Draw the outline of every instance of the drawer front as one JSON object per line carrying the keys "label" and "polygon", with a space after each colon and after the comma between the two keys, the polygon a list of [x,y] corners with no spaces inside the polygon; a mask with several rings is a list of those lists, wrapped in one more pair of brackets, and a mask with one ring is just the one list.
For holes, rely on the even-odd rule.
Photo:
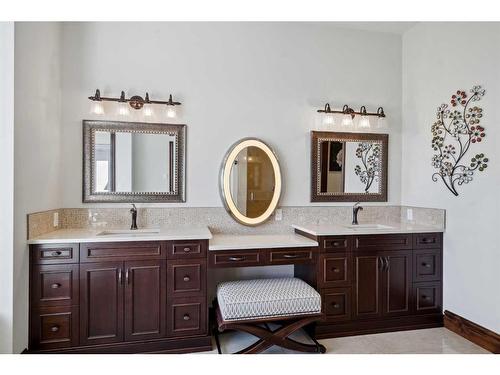
{"label": "drawer front", "polygon": [[78,304],[79,298],[79,266],[76,264],[68,264],[66,265],[46,265],[34,266],[32,272],[32,277],[31,294],[33,306],[69,306],[74,304]]}
{"label": "drawer front", "polygon": [[46,307],[32,310],[31,318],[30,350],[39,350],[72,347],[78,345],[78,307]]}
{"label": "drawer front", "polygon": [[228,267],[255,266],[264,265],[265,261],[262,253],[258,250],[252,250],[248,251],[212,251],[209,253],[210,267]]}
{"label": "drawer front", "polygon": [[326,315],[327,322],[338,321],[351,320],[351,288],[333,288],[331,289],[323,289],[321,293],[322,295],[323,306],[323,310]]}
{"label": "drawer front", "polygon": [[350,238],[346,236],[331,236],[322,238],[319,242],[320,242],[321,249],[327,252],[334,251],[346,251],[350,249]]}
{"label": "drawer front", "polygon": [[423,233],[421,234],[414,234],[413,239],[414,237],[414,248],[420,249],[423,248],[440,248],[442,243],[442,234],[440,233]]}
{"label": "drawer front", "polygon": [[413,282],[428,281],[440,281],[442,276],[441,253],[441,249],[425,249],[421,250],[413,250]]}
{"label": "drawer front", "polygon": [[310,263],[314,261],[315,254],[313,250],[309,248],[305,249],[286,249],[268,250],[268,264],[291,264]]}
{"label": "drawer front", "polygon": [[166,259],[166,252],[161,242],[151,241],[145,241],[143,242],[127,242],[105,243],[83,243],[80,247],[80,256],[81,262],[123,261],[130,260]]}
{"label": "drawer front", "polygon": [[167,281],[168,296],[171,297],[177,296],[198,295],[206,295],[206,259],[200,259],[190,263],[183,260],[173,260],[168,262]]}
{"label": "drawer front", "polygon": [[372,249],[377,250],[396,250],[400,249],[405,250],[412,249],[412,236],[409,234],[392,234],[388,235],[383,234],[371,235],[354,236],[354,248],[358,250],[368,250]]}
{"label": "drawer front", "polygon": [[194,298],[178,298],[169,300],[168,305],[169,312],[167,328],[167,336],[172,337],[206,335],[208,332],[208,326],[206,297],[198,297]]}
{"label": "drawer front", "polygon": [[424,314],[427,313],[442,312],[442,287],[440,282],[429,282],[425,283],[415,283],[413,286],[413,295],[414,301],[415,313],[420,313]]}
{"label": "drawer front", "polygon": [[204,240],[200,241],[187,240],[189,241],[169,241],[167,246],[168,248],[167,255],[168,259],[176,259],[199,258],[205,258],[208,245],[208,241]]}
{"label": "drawer front", "polygon": [[321,287],[342,286],[349,285],[351,277],[350,266],[350,256],[346,253],[335,256],[330,255],[328,256],[321,255],[319,259],[319,265],[320,269],[319,278],[319,284]]}
{"label": "drawer front", "polygon": [[79,263],[79,244],[42,244],[40,245],[31,245],[32,256],[34,264],[50,264],[73,263]]}

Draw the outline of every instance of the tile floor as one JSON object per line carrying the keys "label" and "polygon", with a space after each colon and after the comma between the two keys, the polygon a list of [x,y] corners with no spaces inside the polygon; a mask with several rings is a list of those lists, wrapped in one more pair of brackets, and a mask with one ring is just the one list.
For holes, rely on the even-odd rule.
{"label": "tile floor", "polygon": [[[488,354],[489,352],[458,335],[444,328],[428,329],[396,332],[337,338],[319,340],[327,349],[327,354]],[[235,352],[251,344],[255,339],[252,335],[236,332],[228,332],[220,335],[221,345],[223,353]],[[274,354],[295,353],[289,350],[273,346],[264,352]],[[291,337],[304,342],[311,342],[309,338],[302,333],[298,333]],[[205,353],[218,353],[214,342],[214,350]]]}

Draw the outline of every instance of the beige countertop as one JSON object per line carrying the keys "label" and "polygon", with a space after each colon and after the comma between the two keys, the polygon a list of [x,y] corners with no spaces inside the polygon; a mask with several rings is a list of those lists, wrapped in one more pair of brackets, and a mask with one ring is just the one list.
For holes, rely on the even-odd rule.
{"label": "beige countertop", "polygon": [[200,227],[196,228],[188,227],[157,229],[151,228],[139,230],[133,233],[110,233],[103,235],[98,235],[103,232],[111,232],[118,229],[107,228],[88,230],[90,229],[62,229],[50,232],[35,238],[28,240],[28,244],[72,243],[105,242],[145,241],[191,240],[198,239],[211,239],[212,235],[208,227]]}
{"label": "beige countertop", "polygon": [[219,234],[213,235],[213,236],[209,243],[209,251],[224,250],[251,249],[270,248],[314,247],[318,246],[318,242],[303,236],[292,233],[287,234],[271,234],[239,235]]}
{"label": "beige countertop", "polygon": [[358,226],[335,224],[321,224],[317,225],[313,224],[297,225],[292,225],[292,227],[306,233],[316,236],[343,235],[379,234],[417,233],[444,232],[444,228],[441,226],[436,226],[416,224],[412,224],[403,222],[397,223],[386,223],[382,224],[370,223],[362,223]]}

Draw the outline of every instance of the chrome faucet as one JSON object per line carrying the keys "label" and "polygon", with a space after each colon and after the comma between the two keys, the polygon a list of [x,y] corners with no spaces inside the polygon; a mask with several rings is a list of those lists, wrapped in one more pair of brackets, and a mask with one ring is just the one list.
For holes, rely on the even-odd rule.
{"label": "chrome faucet", "polygon": [[132,204],[132,208],[130,209],[131,217],[132,220],[130,229],[132,230],[136,230],[138,229],[137,224],[137,209],[135,205],[136,204]]}
{"label": "chrome faucet", "polygon": [[360,204],[360,202],[357,202],[353,207],[353,214],[352,225],[358,225],[358,212],[361,210],[363,210],[363,208]]}

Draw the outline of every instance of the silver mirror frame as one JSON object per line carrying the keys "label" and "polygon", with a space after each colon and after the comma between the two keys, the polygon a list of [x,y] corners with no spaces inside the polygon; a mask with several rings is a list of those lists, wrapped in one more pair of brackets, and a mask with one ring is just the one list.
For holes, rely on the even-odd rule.
{"label": "silver mirror frame", "polygon": [[[135,122],[105,121],[93,120],[83,120],[83,178],[82,182],[83,188],[83,203],[180,203],[185,202],[185,161],[186,139],[186,125],[180,124],[147,123]],[[97,192],[93,191],[93,185],[94,145],[94,139],[95,131],[126,132],[157,134],[165,134],[176,136],[177,140],[174,150],[175,158],[177,162],[175,174],[176,178],[173,184],[173,192]]]}
{"label": "silver mirror frame", "polygon": [[[221,199],[227,212],[239,223],[248,226],[256,226],[261,224],[268,220],[278,206],[281,198],[282,190],[282,179],[281,168],[278,157],[272,148],[263,141],[257,138],[248,137],[239,140],[231,145],[224,157],[221,166],[219,176],[219,190]],[[258,147],[266,153],[272,163],[275,179],[275,188],[273,193],[273,197],[269,206],[265,212],[260,216],[255,218],[251,218],[241,214],[235,205],[228,187],[229,179],[231,168],[226,168],[232,166],[235,158],[242,149],[250,146]]]}

